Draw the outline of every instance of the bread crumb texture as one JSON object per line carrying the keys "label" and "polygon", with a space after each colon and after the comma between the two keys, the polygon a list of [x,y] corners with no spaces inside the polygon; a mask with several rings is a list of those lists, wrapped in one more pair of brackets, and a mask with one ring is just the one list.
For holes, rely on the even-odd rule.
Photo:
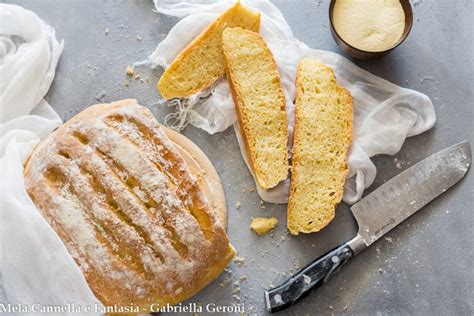
{"label": "bread crumb texture", "polygon": [[285,110],[285,97],[281,86],[279,74],[272,54],[260,34],[239,28],[227,28],[223,34],[223,46],[227,70],[227,75],[231,88],[239,119],[239,123],[250,163],[259,186],[265,189],[274,187],[288,176],[288,158],[287,145],[288,137],[287,116]]}
{"label": "bread crumb texture", "polygon": [[325,227],[334,218],[336,205],[341,201],[345,179],[348,173],[347,156],[352,140],[352,98],[349,91],[337,84],[334,71],[329,67],[310,59],[303,59],[299,64],[296,81],[296,102],[294,143],[292,151],[292,166],[291,183],[288,210],[288,228],[291,234],[316,232]]}
{"label": "bread crumb texture", "polygon": [[169,99],[180,97],[188,97],[197,92],[211,86],[214,82],[225,74],[225,70],[224,59],[222,49],[222,32],[229,27],[240,27],[258,32],[260,25],[260,13],[249,10],[238,2],[224,13],[190,43],[187,47],[182,50],[171,64],[166,70],[158,82],[157,87],[163,97]]}
{"label": "bread crumb texture", "polygon": [[261,235],[265,234],[275,227],[278,223],[278,219],[271,217],[273,218],[253,218],[250,227],[253,231],[259,235]]}

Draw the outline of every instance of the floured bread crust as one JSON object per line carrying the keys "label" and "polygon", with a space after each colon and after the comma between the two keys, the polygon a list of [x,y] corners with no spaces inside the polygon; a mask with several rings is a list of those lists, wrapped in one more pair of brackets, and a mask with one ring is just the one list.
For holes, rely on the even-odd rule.
{"label": "floured bread crust", "polygon": [[236,253],[229,242],[221,219],[210,206],[196,176],[192,173],[177,149],[148,110],[138,105],[135,100],[123,100],[117,102],[92,106],[77,115],[50,135],[36,148],[25,167],[25,186],[31,198],[44,217],[58,234],[83,272],[88,283],[94,293],[103,304],[138,305],[146,313],[152,304],[175,304],[193,295],[220,274]]}
{"label": "floured bread crust", "polygon": [[227,209],[224,191],[218,174],[211,162],[199,147],[183,135],[171,129],[162,126],[165,133],[173,143],[175,148],[184,160],[191,174],[197,178],[198,184],[209,203],[212,210],[213,209],[225,230],[227,226]]}

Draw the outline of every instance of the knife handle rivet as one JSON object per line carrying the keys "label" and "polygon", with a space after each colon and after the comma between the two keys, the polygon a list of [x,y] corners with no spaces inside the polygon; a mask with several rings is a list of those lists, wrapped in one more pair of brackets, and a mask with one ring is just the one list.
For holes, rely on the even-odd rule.
{"label": "knife handle rivet", "polygon": [[282,303],[283,301],[281,295],[278,294],[274,296],[274,301],[277,303]]}
{"label": "knife handle rivet", "polygon": [[339,262],[339,258],[336,256],[332,256],[331,260],[332,260],[333,263],[338,263]]}

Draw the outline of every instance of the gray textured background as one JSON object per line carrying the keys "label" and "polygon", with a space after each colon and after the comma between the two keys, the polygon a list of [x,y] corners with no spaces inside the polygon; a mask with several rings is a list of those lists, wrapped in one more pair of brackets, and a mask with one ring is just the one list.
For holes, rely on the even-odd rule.
{"label": "gray textured background", "polygon": [[[328,283],[298,305],[288,310],[284,315],[325,314],[380,314],[459,315],[474,314],[474,252],[472,244],[474,237],[474,217],[473,202],[474,180],[471,172],[463,181],[350,262]],[[144,81],[126,80],[125,67],[145,58],[178,20],[154,13],[151,0],[85,0],[79,1],[67,0],[7,0],[32,10],[54,27],[59,39],[64,39],[65,45],[54,82],[47,99],[65,121],[97,100],[110,101],[126,98],[134,98],[151,109],[161,123],[170,110],[156,105],[159,95],[154,86],[162,70],[136,69]],[[366,69],[399,85],[421,91],[432,98],[438,117],[437,126],[424,134],[408,139],[402,149],[395,157],[381,156],[374,158],[379,173],[369,192],[421,158],[467,138],[474,145],[473,116],[473,1],[429,0],[414,0],[415,26],[406,42],[389,55],[377,60],[356,63]],[[212,136],[189,126],[183,133],[197,143],[208,155],[218,171],[224,184],[228,203],[230,239],[245,262],[243,266],[233,263],[228,271],[189,301],[195,302],[224,304],[234,303],[257,304],[259,314],[264,314],[263,289],[281,282],[289,273],[354,235],[357,227],[346,204],[338,206],[336,219],[320,233],[296,237],[286,235],[285,205],[261,204],[256,192],[246,193],[243,189],[253,187],[253,181],[241,157],[233,129]],[[291,1],[275,0],[275,4],[280,8],[298,38],[314,48],[340,52],[330,35],[327,14],[329,1],[303,0]],[[281,221],[273,234],[259,237],[249,230],[251,216],[275,216]],[[228,277],[232,281],[226,285],[222,284]],[[136,35],[143,36],[143,41],[136,40]],[[234,206],[237,202],[242,203],[239,210]],[[248,280],[239,282],[244,275]]]}

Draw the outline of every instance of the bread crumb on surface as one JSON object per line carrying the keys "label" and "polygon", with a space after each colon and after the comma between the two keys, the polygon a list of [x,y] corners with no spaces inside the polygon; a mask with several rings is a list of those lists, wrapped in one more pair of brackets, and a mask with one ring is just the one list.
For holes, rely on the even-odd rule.
{"label": "bread crumb on surface", "polygon": [[243,193],[250,193],[255,192],[255,188],[249,187],[244,187],[242,190]]}
{"label": "bread crumb on surface", "polygon": [[219,283],[219,286],[224,287],[228,285],[232,281],[231,278],[227,277],[223,280],[223,281]]}
{"label": "bread crumb on surface", "polygon": [[253,231],[259,235],[262,235],[266,233],[272,229],[278,224],[278,220],[276,218],[272,217],[273,218],[253,218],[250,227]]}
{"label": "bread crumb on surface", "polygon": [[234,258],[234,262],[238,265],[241,266],[245,265],[245,258],[243,257],[237,256]]}
{"label": "bread crumb on surface", "polygon": [[240,209],[241,205],[240,201],[239,203],[238,201],[235,205],[236,209]]}
{"label": "bread crumb on surface", "polygon": [[106,28],[105,31],[105,35],[108,35],[109,33],[109,28]]}
{"label": "bread crumb on surface", "polygon": [[143,37],[139,35],[136,35],[136,40],[141,41],[143,40]]}
{"label": "bread crumb on surface", "polygon": [[129,76],[132,76],[134,73],[134,71],[132,67],[131,66],[127,66],[126,70],[126,74]]}
{"label": "bread crumb on surface", "polygon": [[139,80],[141,77],[138,73],[135,77],[135,80]]}

